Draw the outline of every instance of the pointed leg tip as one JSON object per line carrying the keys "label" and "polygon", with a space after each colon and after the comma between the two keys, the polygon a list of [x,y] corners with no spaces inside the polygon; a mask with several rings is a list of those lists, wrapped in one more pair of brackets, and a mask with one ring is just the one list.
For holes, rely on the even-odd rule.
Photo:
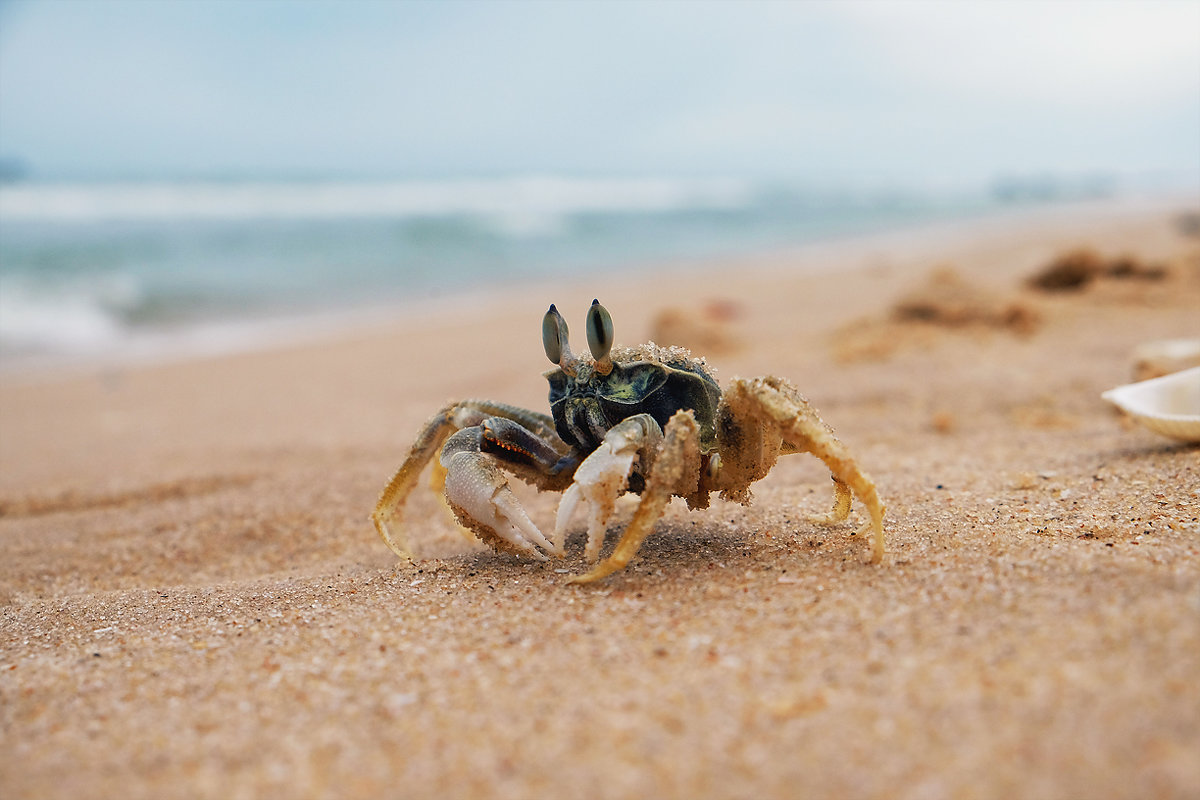
{"label": "pointed leg tip", "polygon": [[572,576],[567,579],[567,583],[574,585],[584,585],[592,583],[600,579],[605,576],[595,574],[595,570],[594,570],[584,574]]}
{"label": "pointed leg tip", "polygon": [[592,583],[603,579],[622,569],[624,565],[617,565],[606,561],[599,564],[584,574],[573,576],[568,579],[568,583],[580,585]]}
{"label": "pointed leg tip", "polygon": [[372,515],[372,520],[375,524],[376,529],[379,534],[386,545],[395,555],[404,560],[408,561],[412,560],[412,555],[404,548],[399,545],[392,537],[389,529],[381,517]]}
{"label": "pointed leg tip", "polygon": [[853,535],[858,536],[871,536],[871,554],[869,559],[869,563],[874,564],[881,564],[886,553],[886,546],[883,540],[882,528],[876,529],[873,522],[869,521],[855,531]]}

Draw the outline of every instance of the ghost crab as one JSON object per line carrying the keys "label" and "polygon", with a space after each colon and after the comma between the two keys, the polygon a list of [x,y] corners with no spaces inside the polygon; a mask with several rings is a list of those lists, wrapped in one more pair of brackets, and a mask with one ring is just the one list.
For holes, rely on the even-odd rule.
{"label": "ghost crab", "polygon": [[[768,474],[780,455],[811,452],[830,468],[836,492],[833,510],[812,520],[829,525],[847,519],[853,494],[865,505],[870,518],[857,533],[871,532],[871,561],[878,564],[885,550],[882,522],[884,511],[874,484],[804,397],[787,381],[771,376],[732,380],[723,393],[705,362],[681,348],[649,345],[614,349],[612,320],[606,309],[594,300],[585,320],[591,358],[571,353],[566,322],[552,304],[543,319],[544,352],[556,367],[546,373],[552,415],[485,400],[466,400],[445,405],[422,429],[403,464],[385,488],[371,517],[386,544],[401,557],[408,557],[399,514],[426,464],[433,460],[433,487],[440,490],[460,523],[493,548],[545,560],[547,553],[563,557],[566,528],[581,505],[587,516],[586,558],[596,566],[571,581],[588,584],[625,568],[674,496],[683,497],[691,509],[707,508],[712,491],[726,499],[748,504],[751,484]],[[552,535],[548,539],[529,518],[506,483],[505,470],[543,490],[563,491]],[[636,511],[611,555],[599,562],[601,548],[617,497],[628,491],[642,495]]]}

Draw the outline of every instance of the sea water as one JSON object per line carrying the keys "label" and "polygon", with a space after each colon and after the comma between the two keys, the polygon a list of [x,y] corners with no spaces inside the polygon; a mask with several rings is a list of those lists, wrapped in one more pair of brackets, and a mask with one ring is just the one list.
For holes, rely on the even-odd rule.
{"label": "sea water", "polygon": [[993,191],[947,193],[832,189],[743,180],[510,177],[480,180],[400,181],[234,181],[107,183],[12,183],[0,185],[0,368],[39,359],[106,356],[193,346],[244,346],[279,320],[301,321],[332,312],[416,302],[503,281],[528,281],[540,277],[644,270],[668,262],[676,264],[781,249],[829,237],[867,233],[994,210],[1007,200]]}

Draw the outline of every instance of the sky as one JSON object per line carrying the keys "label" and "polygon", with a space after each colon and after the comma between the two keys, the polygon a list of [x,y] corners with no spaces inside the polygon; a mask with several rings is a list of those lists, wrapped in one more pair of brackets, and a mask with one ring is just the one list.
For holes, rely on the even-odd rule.
{"label": "sky", "polygon": [[400,2],[297,0],[0,0],[0,161],[38,178],[320,177],[377,178],[528,174],[737,176],[965,182],[1005,175],[1200,174],[1200,0],[965,2]]}

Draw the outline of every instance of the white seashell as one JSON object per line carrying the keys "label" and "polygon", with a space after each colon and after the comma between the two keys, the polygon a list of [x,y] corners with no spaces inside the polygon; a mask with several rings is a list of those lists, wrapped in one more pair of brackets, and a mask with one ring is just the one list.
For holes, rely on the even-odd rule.
{"label": "white seashell", "polygon": [[1200,366],[1168,375],[1115,388],[1101,394],[1102,398],[1119,407],[1149,429],[1164,436],[1188,442],[1200,442]]}
{"label": "white seashell", "polygon": [[1162,376],[1200,365],[1200,338],[1184,338],[1150,341],[1138,346],[1133,353],[1134,363],[1133,378],[1136,382]]}

